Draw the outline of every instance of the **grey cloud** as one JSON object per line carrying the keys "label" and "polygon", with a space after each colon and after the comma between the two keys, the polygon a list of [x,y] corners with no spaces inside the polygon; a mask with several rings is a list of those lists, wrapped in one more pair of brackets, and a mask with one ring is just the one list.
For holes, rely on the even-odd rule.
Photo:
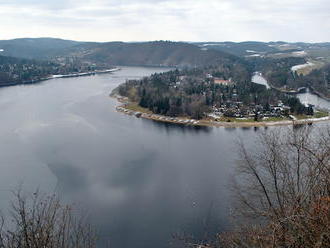
{"label": "grey cloud", "polygon": [[[6,31],[5,24],[9,22],[12,26],[16,25],[17,30],[29,30],[25,25],[34,28],[35,33],[40,28],[40,36],[51,35],[64,27],[69,34],[71,28],[76,36],[64,37],[73,39],[79,34],[77,38],[89,40],[88,33],[84,32],[83,28],[93,28],[93,39],[100,40],[106,40],[115,36],[115,39],[132,40],[166,39],[181,40],[245,40],[249,39],[270,40],[320,40],[330,39],[330,34],[321,31],[328,29],[330,24],[330,6],[327,0],[271,0],[145,0],[56,0],[0,0],[0,29]],[[112,29],[112,36],[104,37],[103,29]],[[143,32],[137,31],[143,28]]]}

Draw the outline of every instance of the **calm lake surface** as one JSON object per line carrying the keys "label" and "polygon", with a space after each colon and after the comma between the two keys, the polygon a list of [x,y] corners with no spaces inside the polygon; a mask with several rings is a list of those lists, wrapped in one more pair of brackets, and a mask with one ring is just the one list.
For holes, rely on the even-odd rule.
{"label": "calm lake surface", "polygon": [[10,87],[0,89],[0,106],[1,112],[0,135],[0,208],[6,209],[11,198],[10,191],[21,185],[26,192],[34,192],[38,187],[44,192],[58,192],[64,201],[71,203],[88,213],[99,234],[99,247],[130,248],[172,247],[173,241],[172,234],[179,232],[191,234],[200,239],[208,238],[218,231],[224,230],[230,225],[228,220],[230,199],[228,188],[236,159],[235,144],[239,137],[250,143],[256,135],[256,129],[238,128],[234,129],[216,128],[196,128],[165,124],[136,118],[115,112],[115,107],[118,103],[108,95],[114,87],[128,79],[137,78],[166,70],[157,68],[123,67],[121,71],[113,73],[86,77],[50,80],[36,85]]}

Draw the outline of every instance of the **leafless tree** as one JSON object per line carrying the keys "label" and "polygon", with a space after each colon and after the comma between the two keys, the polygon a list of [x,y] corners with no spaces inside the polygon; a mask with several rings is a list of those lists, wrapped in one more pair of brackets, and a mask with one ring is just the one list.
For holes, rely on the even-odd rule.
{"label": "leafless tree", "polygon": [[0,234],[0,248],[92,248],[96,247],[96,243],[95,234],[91,227],[84,218],[81,218],[74,214],[71,207],[66,205],[62,205],[58,197],[54,195],[47,196],[37,192],[29,196],[24,196],[19,189],[14,194],[14,200],[11,207],[9,224],[7,219],[1,217]]}
{"label": "leafless tree", "polygon": [[267,247],[330,247],[330,128],[313,128],[307,125],[299,128],[277,129],[268,130],[261,134],[256,144],[249,147],[242,143],[239,145],[240,157],[237,173],[234,193],[237,198],[237,205],[234,212],[240,217],[239,227],[236,231],[219,235],[223,247]]}

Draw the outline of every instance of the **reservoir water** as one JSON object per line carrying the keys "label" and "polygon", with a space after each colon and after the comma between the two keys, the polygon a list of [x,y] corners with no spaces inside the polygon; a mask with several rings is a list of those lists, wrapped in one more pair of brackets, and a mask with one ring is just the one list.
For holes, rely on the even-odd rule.
{"label": "reservoir water", "polygon": [[297,94],[297,96],[303,104],[311,104],[318,108],[328,110],[326,111],[330,111],[330,102],[320,97],[315,94],[311,93],[309,89],[308,88],[306,93],[303,93]]}
{"label": "reservoir water", "polygon": [[225,230],[229,225],[230,200],[228,187],[237,157],[235,147],[236,141],[240,138],[247,142],[251,142],[257,134],[255,128],[238,128],[234,129],[216,128],[197,128],[166,124],[140,119],[115,112],[116,100],[109,97],[109,93],[118,85],[128,79],[138,78],[166,70],[159,68],[125,67],[114,73],[85,77],[49,80],[40,84],[2,88],[0,94],[1,121],[0,126],[0,208],[6,210],[11,198],[10,191],[21,185],[25,192],[33,192],[38,188],[44,192],[57,192],[65,202],[72,203],[88,214],[99,235],[99,247],[142,248],[163,248],[172,247],[175,242],[172,237],[175,233],[186,233],[198,239],[207,239],[213,236],[215,232]]}

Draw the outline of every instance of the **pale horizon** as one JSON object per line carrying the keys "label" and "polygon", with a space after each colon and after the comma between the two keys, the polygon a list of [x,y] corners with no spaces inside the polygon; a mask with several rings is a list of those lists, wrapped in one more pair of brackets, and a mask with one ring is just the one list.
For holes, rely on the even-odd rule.
{"label": "pale horizon", "polygon": [[216,42],[231,41],[235,42],[254,41],[268,42],[273,41],[318,43],[330,41],[330,33],[325,31],[330,29],[330,7],[326,0],[309,1],[305,0],[293,0],[289,1],[275,0],[270,2],[265,0],[210,0],[206,1],[196,0],[158,0],[154,1],[148,0],[142,0],[138,2],[131,0],[114,1],[98,0],[90,1],[72,0],[68,1],[60,0],[43,1],[39,0],[18,0],[14,1],[0,0],[0,26],[1,32],[0,39],[30,38],[49,37],[81,41],[104,42],[118,41],[131,42],[137,42],[159,40],[165,40],[189,42]]}
{"label": "pale horizon", "polygon": [[194,41],[176,40],[164,40],[160,39],[152,40],[126,40],[128,41],[122,40],[106,40],[102,41],[86,40],[76,40],[68,38],[58,37],[49,37],[45,36],[27,37],[21,36],[23,37],[15,37],[6,39],[2,39],[2,40],[6,40],[27,39],[56,39],[72,41],[81,42],[89,42],[104,43],[113,42],[134,43],[154,42],[161,41],[177,42],[186,43],[221,43],[230,42],[237,43],[252,42],[271,43],[271,42],[275,43],[279,42],[290,43],[294,44],[295,43],[309,43],[313,44],[322,43],[330,43],[330,41],[318,41],[314,42],[302,41],[297,41],[275,40],[243,40],[239,41],[229,40],[218,41],[212,40],[204,40],[200,41],[198,40]]}

